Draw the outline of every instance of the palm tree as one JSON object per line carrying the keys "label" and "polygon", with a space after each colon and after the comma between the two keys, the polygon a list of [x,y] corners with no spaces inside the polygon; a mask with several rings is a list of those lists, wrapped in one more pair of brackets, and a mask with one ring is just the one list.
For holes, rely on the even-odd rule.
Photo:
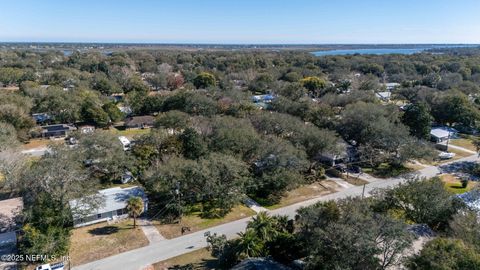
{"label": "palm tree", "polygon": [[246,256],[247,258],[256,257],[262,257],[264,252],[264,244],[262,240],[258,237],[255,231],[251,229],[247,229],[244,233],[239,233],[240,238],[238,240],[237,251],[237,255],[240,257]]}
{"label": "palm tree", "polygon": [[136,228],[136,218],[143,213],[144,209],[144,205],[143,200],[141,197],[130,197],[127,201],[127,209],[129,216],[133,217],[134,221],[134,228]]}
{"label": "palm tree", "polygon": [[260,212],[248,223],[247,228],[253,230],[262,241],[268,241],[272,239],[277,233],[277,221],[274,217],[270,216],[269,216],[267,212]]}

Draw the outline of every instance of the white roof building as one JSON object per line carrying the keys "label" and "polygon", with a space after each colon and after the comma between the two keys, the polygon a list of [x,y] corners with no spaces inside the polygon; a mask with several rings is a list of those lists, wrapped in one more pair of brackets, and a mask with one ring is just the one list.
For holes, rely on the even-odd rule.
{"label": "white roof building", "polygon": [[129,139],[124,136],[119,136],[118,138],[123,146],[123,149],[126,151],[130,149],[130,145],[131,143]]}
{"label": "white roof building", "polygon": [[101,190],[100,189],[96,195],[102,197],[103,203],[95,209],[90,209],[90,206],[85,204],[85,198],[70,201],[69,204],[73,214],[72,214],[74,221],[74,227],[79,227],[101,222],[111,220],[128,216],[126,210],[127,202],[130,197],[141,197],[144,202],[144,211],[148,210],[148,200],[142,188],[135,186],[124,188],[118,187]]}

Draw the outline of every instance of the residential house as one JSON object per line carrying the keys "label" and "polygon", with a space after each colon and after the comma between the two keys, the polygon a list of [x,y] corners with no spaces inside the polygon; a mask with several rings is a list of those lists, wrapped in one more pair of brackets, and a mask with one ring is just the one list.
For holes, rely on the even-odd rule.
{"label": "residential house", "polygon": [[385,92],[379,92],[375,93],[375,96],[382,101],[386,102],[390,101],[391,97],[391,92],[387,91],[383,91]]}
{"label": "residential house", "polygon": [[129,129],[140,128],[148,128],[153,127],[155,121],[155,117],[153,116],[148,115],[144,116],[138,116],[130,117],[125,120],[125,128]]}
{"label": "residential house", "polygon": [[267,94],[263,95],[256,95],[252,96],[252,101],[255,105],[261,109],[269,109],[271,106],[272,101],[274,101],[276,97],[270,94]]}
{"label": "residential house", "polygon": [[330,151],[321,153],[318,154],[317,159],[318,160],[323,163],[329,166],[335,166],[339,164],[347,163],[355,160],[357,152],[355,147],[350,145],[343,141],[338,143],[336,148],[334,151]]}
{"label": "residential house", "polygon": [[18,218],[23,208],[23,201],[21,197],[16,197],[18,198],[14,198],[0,201],[0,247],[15,247],[17,242],[16,237],[16,232],[18,228]]}
{"label": "residential house", "polygon": [[69,202],[72,212],[74,227],[80,227],[102,222],[126,218],[129,216],[126,208],[128,199],[132,197],[142,197],[144,204],[144,212],[148,211],[148,200],[144,191],[141,187],[134,186],[125,188],[118,187],[101,190],[98,191],[98,195],[103,199],[104,203],[99,207],[95,209],[89,209],[89,206],[84,204],[85,199],[73,200]]}
{"label": "residential house", "polygon": [[396,89],[396,88],[400,86],[400,84],[398,83],[386,83],[385,86],[387,91],[391,91]]}
{"label": "residential house", "polygon": [[453,137],[451,136],[455,136],[458,132],[458,131],[452,128],[444,127],[435,127],[431,129],[430,133],[431,141],[437,143],[443,143],[449,141],[447,140]]}
{"label": "residential house", "polygon": [[48,122],[52,119],[50,115],[47,113],[33,113],[32,116],[38,125],[39,124],[44,124]]}
{"label": "residential house", "polygon": [[284,265],[272,260],[264,258],[247,258],[232,268],[230,269],[235,270],[290,270],[293,268],[290,268]]}
{"label": "residential house", "polygon": [[76,129],[75,127],[70,125],[64,124],[57,124],[53,125],[41,126],[41,136],[45,138],[58,137],[64,137],[68,135],[68,134]]}

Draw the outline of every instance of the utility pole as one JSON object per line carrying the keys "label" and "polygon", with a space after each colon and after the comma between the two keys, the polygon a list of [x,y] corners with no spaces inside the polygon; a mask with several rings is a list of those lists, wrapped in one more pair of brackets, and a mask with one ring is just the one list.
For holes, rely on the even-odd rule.
{"label": "utility pole", "polygon": [[365,192],[366,184],[363,185],[362,196],[362,200],[364,197]]}

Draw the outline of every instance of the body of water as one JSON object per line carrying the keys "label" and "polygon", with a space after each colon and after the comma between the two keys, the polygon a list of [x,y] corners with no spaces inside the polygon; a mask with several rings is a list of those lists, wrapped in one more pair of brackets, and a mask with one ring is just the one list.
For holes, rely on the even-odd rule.
{"label": "body of water", "polygon": [[422,52],[427,50],[434,49],[449,48],[472,47],[479,45],[431,45],[429,46],[422,46],[411,48],[379,48],[357,49],[347,49],[329,50],[312,52],[315,56],[348,55],[360,54],[367,55],[369,54],[374,55],[397,54],[409,55]]}

